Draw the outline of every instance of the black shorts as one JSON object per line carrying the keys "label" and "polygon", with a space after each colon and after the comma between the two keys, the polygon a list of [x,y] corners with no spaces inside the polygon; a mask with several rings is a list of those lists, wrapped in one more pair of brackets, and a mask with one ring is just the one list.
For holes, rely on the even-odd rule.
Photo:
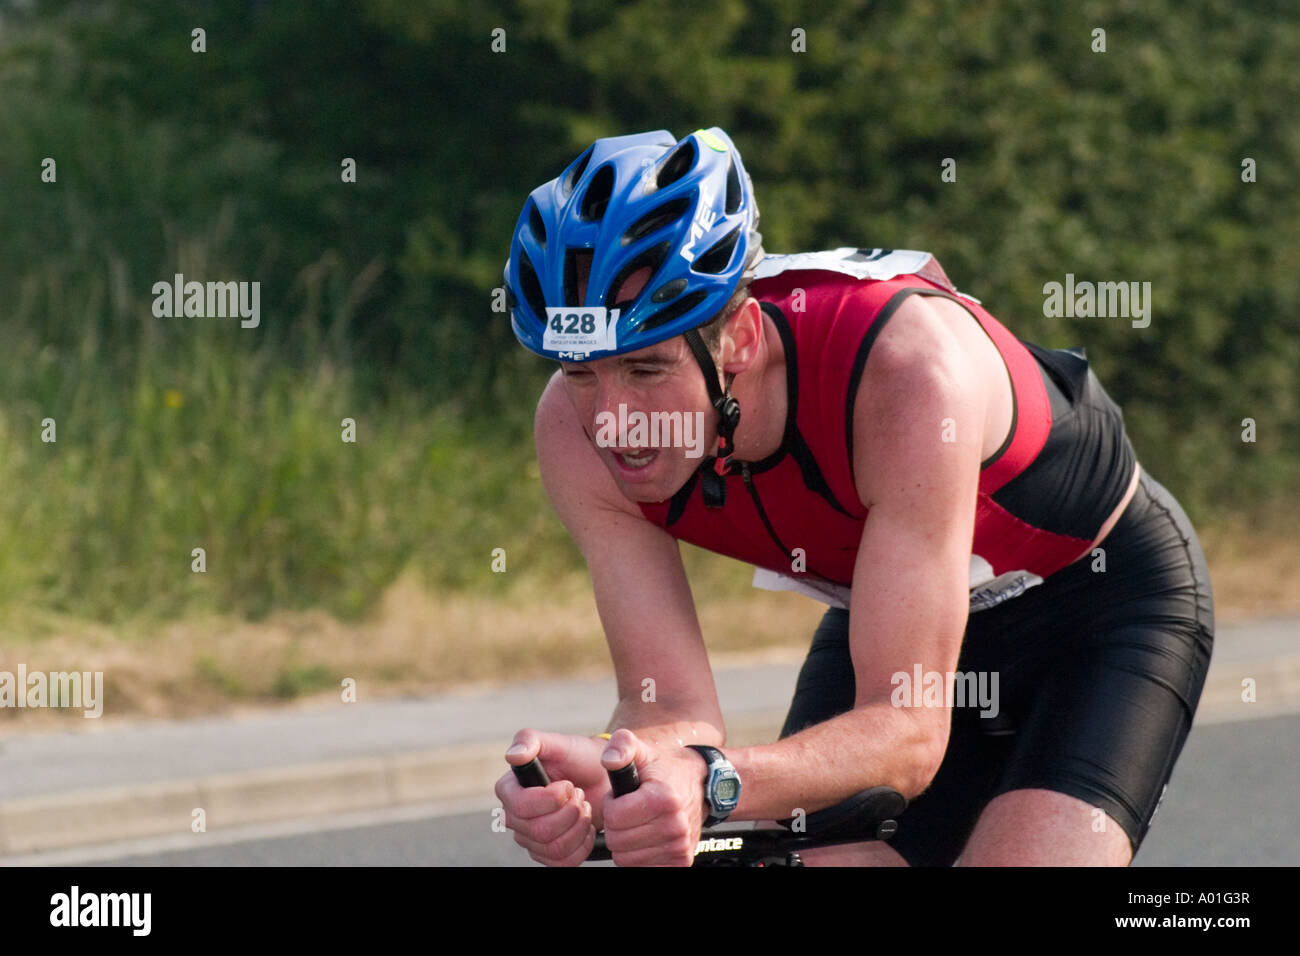
{"label": "black shorts", "polygon": [[[958,858],[984,807],[997,795],[1026,788],[1046,789],[1074,796],[1104,810],[1128,835],[1134,854],[1142,842],[1192,723],[1210,661],[1214,627],[1212,595],[1204,557],[1188,517],[1168,491],[1144,473],[1132,501],[1102,545],[1106,570],[1092,570],[1096,560],[1087,556],[1012,600],[969,616],[957,671],[998,673],[999,715],[996,719],[981,716],[977,706],[953,707],[949,746],[935,779],[899,818],[899,831],[889,844],[912,865],[951,866]],[[848,611],[832,608],[821,621],[802,669],[782,737],[852,709],[856,683],[848,643]]]}

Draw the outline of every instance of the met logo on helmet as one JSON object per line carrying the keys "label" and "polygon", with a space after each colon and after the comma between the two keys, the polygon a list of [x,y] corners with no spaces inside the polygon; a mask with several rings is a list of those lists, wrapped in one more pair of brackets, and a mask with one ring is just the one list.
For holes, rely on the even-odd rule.
{"label": "met logo on helmet", "polygon": [[716,223],[720,217],[717,212],[711,209],[716,193],[710,182],[701,184],[695,214],[689,229],[688,239],[681,249],[679,254],[689,262],[693,262],[695,255],[695,245]]}

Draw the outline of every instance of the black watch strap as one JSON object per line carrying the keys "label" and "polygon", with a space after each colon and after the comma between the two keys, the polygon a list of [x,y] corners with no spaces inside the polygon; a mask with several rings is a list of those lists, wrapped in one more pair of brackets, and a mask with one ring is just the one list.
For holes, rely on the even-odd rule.
{"label": "black watch strap", "polygon": [[721,822],[723,818],[716,817],[712,812],[713,807],[708,798],[707,787],[709,776],[709,770],[716,761],[727,761],[725,755],[717,748],[710,745],[687,745],[688,748],[697,751],[706,761],[706,774],[705,783],[706,789],[704,802],[710,811],[704,822],[704,827],[711,827]]}
{"label": "black watch strap", "polygon": [[689,749],[695,750],[701,754],[710,766],[715,762],[720,761],[724,761],[728,758],[717,748],[710,745],[697,745],[687,745]]}

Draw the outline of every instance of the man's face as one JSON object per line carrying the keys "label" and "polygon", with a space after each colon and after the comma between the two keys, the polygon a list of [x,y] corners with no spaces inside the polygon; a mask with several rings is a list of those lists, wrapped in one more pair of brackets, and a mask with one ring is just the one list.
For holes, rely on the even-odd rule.
{"label": "man's face", "polygon": [[630,353],[583,362],[561,364],[566,390],[593,445],[623,494],[634,502],[653,502],[667,500],[683,486],[707,455],[716,449],[716,418],[701,371],[684,339],[680,337]]}

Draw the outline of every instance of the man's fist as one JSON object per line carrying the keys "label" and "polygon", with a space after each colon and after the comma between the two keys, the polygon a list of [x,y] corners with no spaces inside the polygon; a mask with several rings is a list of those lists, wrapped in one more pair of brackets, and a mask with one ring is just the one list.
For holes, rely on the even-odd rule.
{"label": "man's fist", "polygon": [[638,738],[630,730],[620,729],[614,733],[601,758],[604,768],[611,771],[635,762],[641,783],[637,791],[620,797],[606,796],[604,803],[605,842],[618,866],[691,866],[705,816],[703,783],[707,768],[700,756],[687,748],[661,749]]}
{"label": "man's fist", "polygon": [[547,733],[526,729],[517,733],[505,757],[510,766],[523,766],[537,756],[552,782],[546,787],[523,788],[510,770],[497,781],[495,792],[505,811],[507,827],[514,831],[516,842],[527,850],[534,861],[552,866],[576,866],[583,862],[592,849],[599,818],[593,810],[593,801],[598,807],[609,789],[608,781],[599,759],[606,743],[600,739]]}

